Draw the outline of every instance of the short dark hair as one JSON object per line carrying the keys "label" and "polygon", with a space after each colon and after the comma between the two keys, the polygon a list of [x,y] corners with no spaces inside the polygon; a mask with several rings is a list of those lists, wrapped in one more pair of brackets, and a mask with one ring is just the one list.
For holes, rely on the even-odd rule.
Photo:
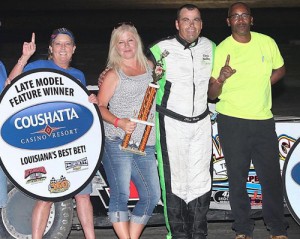
{"label": "short dark hair", "polygon": [[179,20],[181,10],[185,8],[185,9],[192,10],[197,9],[200,13],[200,10],[196,5],[192,4],[184,4],[186,5],[182,5],[179,9],[178,7],[177,14],[177,20]]}
{"label": "short dark hair", "polygon": [[236,2],[232,4],[231,5],[228,10],[228,18],[231,14],[233,6],[234,7],[237,5],[243,5],[247,10],[250,15],[251,15],[251,10],[249,6],[247,6],[249,5],[243,2]]}

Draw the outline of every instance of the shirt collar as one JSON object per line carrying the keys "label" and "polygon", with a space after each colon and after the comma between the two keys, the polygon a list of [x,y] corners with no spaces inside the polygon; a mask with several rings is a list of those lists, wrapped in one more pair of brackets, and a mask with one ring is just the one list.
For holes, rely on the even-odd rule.
{"label": "shirt collar", "polygon": [[182,44],[184,47],[184,49],[188,49],[193,47],[197,45],[198,41],[199,38],[197,37],[194,42],[192,42],[190,43],[185,40],[178,35],[180,34],[176,34],[176,38],[178,42]]}

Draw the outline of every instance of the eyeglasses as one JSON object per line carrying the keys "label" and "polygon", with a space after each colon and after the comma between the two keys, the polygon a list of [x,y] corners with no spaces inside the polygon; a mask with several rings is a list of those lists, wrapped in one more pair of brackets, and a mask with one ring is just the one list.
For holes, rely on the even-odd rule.
{"label": "eyeglasses", "polygon": [[117,24],[116,24],[114,28],[115,29],[116,29],[123,25],[126,25],[134,27],[134,24],[131,22],[121,22]]}
{"label": "eyeglasses", "polygon": [[228,18],[232,19],[233,20],[239,20],[241,17],[243,20],[247,20],[250,16],[251,15],[247,13],[243,13],[241,14],[234,14],[229,16]]}

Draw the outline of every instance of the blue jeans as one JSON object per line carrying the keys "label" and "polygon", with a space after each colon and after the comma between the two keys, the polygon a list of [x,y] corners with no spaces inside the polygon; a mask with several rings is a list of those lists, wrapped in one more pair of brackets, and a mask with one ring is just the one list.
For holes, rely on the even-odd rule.
{"label": "blue jeans", "polygon": [[[127,152],[120,150],[119,146],[122,142],[122,140],[118,138],[113,140],[106,138],[105,141],[103,164],[110,188],[109,216],[111,223],[129,221],[140,224],[146,224],[151,216],[154,209],[160,198],[160,189],[154,146],[147,146],[145,150],[147,156],[143,156]],[[139,200],[132,212],[131,217],[129,214],[127,205],[130,193],[129,187],[131,179],[138,190],[139,196]]]}
{"label": "blue jeans", "polygon": [[92,188],[92,181],[88,184],[87,184],[85,188],[76,195],[80,195],[91,194],[93,189]]}
{"label": "blue jeans", "polygon": [[6,176],[3,171],[1,167],[0,168],[0,208],[2,208],[6,206],[7,201],[8,197],[7,192],[7,180]]}

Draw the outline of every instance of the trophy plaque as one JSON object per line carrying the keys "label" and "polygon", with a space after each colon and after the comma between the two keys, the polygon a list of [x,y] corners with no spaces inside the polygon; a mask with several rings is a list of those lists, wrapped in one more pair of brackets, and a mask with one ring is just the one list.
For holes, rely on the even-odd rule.
{"label": "trophy plaque", "polygon": [[157,61],[154,69],[152,74],[153,80],[147,88],[137,119],[133,118],[129,120],[145,125],[145,129],[142,137],[138,146],[138,147],[133,146],[129,144],[131,136],[129,133],[125,134],[122,144],[120,145],[120,149],[125,151],[130,152],[141,155],[146,155],[145,150],[146,145],[152,128],[155,124],[151,122],[148,122],[149,114],[153,104],[156,94],[157,90],[160,86],[156,82],[161,79],[164,74],[163,63],[163,59],[170,53],[165,50],[161,55],[159,60]]}

